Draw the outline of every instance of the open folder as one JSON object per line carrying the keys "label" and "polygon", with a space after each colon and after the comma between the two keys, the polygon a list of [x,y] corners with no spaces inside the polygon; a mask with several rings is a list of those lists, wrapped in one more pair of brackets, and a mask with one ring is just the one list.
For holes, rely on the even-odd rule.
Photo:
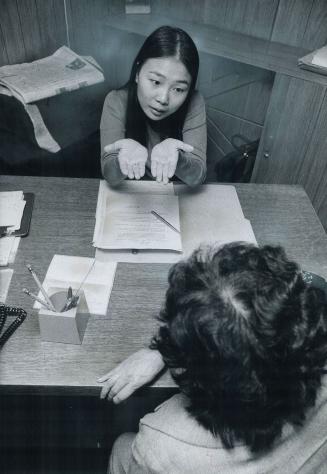
{"label": "open folder", "polygon": [[97,225],[95,231],[93,245],[99,248],[113,250],[124,249],[167,250],[181,252],[182,246],[180,232],[179,206],[178,197],[172,193],[164,194],[157,194],[133,192],[133,188],[128,192],[119,192],[107,189],[107,185],[102,181],[100,185],[97,214]]}
{"label": "open folder", "polygon": [[[96,260],[106,262],[162,263],[174,263],[190,255],[195,248],[202,244],[222,244],[233,241],[246,241],[256,244],[256,239],[250,221],[244,215],[234,186],[226,185],[202,185],[198,190],[193,190],[182,184],[175,185],[171,184],[165,185],[150,181],[126,181],[119,188],[112,190],[105,181],[101,181],[99,189],[93,245],[97,247],[96,254]],[[165,195],[178,197],[180,222],[178,227],[182,243],[182,252],[159,249],[141,249],[136,252],[129,249],[107,249],[98,247],[99,239],[105,225],[107,204],[112,200],[113,194],[122,198],[127,194],[131,194],[135,197],[138,193],[143,195],[149,202],[154,193],[160,199],[165,200]],[[150,204],[155,205],[153,200]]]}

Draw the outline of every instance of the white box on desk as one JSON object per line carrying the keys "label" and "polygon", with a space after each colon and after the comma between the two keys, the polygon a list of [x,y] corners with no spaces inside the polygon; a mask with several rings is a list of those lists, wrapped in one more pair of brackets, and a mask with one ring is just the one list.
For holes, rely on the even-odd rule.
{"label": "white box on desk", "polygon": [[[77,306],[65,312],[54,312],[41,307],[39,311],[39,323],[41,338],[43,341],[64,343],[77,344],[82,344],[84,335],[90,315],[84,293],[82,290],[79,295],[79,300]],[[61,291],[67,293],[67,289],[59,288],[51,288],[47,291],[50,297],[55,294]]]}

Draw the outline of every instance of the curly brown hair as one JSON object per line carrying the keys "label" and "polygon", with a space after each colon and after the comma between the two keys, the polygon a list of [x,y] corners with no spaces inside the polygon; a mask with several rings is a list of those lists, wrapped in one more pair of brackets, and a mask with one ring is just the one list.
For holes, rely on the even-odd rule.
{"label": "curly brown hair", "polygon": [[295,262],[289,260],[281,247],[267,246],[260,248],[250,244],[237,242],[218,248],[200,248],[189,259],[178,263],[171,269],[164,307],[160,315],[162,324],[157,335],[152,342],[151,347],[160,351],[177,384],[190,401],[189,411],[201,424],[215,435],[219,435],[225,448],[233,448],[236,441],[242,441],[254,452],[261,452],[270,448],[276,439],[280,436],[285,423],[300,425],[304,422],[307,409],[314,405],[327,357],[327,303],[323,292],[308,285],[304,282],[300,268]]}

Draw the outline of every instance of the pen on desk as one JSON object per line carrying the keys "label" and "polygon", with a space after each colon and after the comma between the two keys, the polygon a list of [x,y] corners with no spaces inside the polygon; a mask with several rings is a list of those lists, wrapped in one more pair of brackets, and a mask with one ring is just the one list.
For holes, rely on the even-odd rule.
{"label": "pen on desk", "polygon": [[56,310],[53,305],[48,295],[43,287],[40,282],[37,276],[31,266],[32,265],[26,265],[27,268],[30,272],[38,287],[46,301],[46,302],[52,311],[56,312]]}
{"label": "pen on desk", "polygon": [[151,210],[151,214],[152,214],[157,218],[164,223],[173,230],[178,233],[180,233],[181,232],[170,223],[155,211],[153,210]]}
{"label": "pen on desk", "polygon": [[26,294],[31,297],[38,302],[44,307],[49,310],[51,310],[51,309],[47,303],[36,295],[30,292],[28,289],[24,288],[21,290]]}

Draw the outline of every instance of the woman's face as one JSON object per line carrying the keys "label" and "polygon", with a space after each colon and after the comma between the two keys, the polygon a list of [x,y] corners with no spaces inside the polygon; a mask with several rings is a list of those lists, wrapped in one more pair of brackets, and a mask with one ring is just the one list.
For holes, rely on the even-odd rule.
{"label": "woman's face", "polygon": [[146,116],[155,121],[159,121],[171,115],[179,109],[186,99],[188,94],[191,83],[191,76],[182,62],[178,59],[174,57],[164,57],[162,58],[152,58],[145,61],[136,77],[137,89],[137,96],[141,107]]}

